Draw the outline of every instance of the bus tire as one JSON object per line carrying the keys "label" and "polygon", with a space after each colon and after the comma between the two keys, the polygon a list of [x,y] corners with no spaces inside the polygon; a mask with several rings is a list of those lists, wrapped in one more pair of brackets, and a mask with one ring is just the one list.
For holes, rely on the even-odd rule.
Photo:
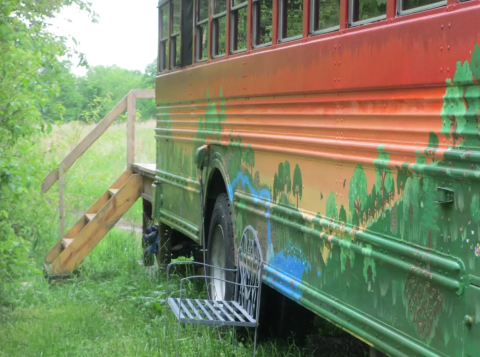
{"label": "bus tire", "polygon": [[[234,234],[230,204],[230,201],[226,193],[218,194],[211,217],[207,243],[207,264],[222,268],[235,269],[235,253]],[[210,299],[224,300],[233,298],[234,290],[234,285],[223,282],[212,278],[209,283]],[[209,268],[207,270],[209,276],[216,278],[224,279],[228,281],[234,282],[235,277],[233,272],[228,272],[217,269]]]}

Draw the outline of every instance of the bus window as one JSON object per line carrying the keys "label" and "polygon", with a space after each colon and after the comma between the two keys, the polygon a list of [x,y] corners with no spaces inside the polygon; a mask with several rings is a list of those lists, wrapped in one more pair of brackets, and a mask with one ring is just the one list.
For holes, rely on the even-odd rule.
{"label": "bus window", "polygon": [[181,0],[173,0],[171,5],[172,7],[172,22],[171,47],[170,51],[171,53],[171,68],[175,68],[180,66],[181,43],[180,32],[180,27],[181,23],[180,19],[181,13]]}
{"label": "bus window", "polygon": [[181,14],[182,18],[181,23],[181,65],[182,67],[191,65],[193,60],[193,9],[193,2],[190,0],[182,0],[182,7]]}
{"label": "bus window", "polygon": [[231,52],[238,52],[246,50],[247,46],[247,31],[248,9],[248,1],[240,0],[232,0],[231,7]]}
{"label": "bus window", "polygon": [[259,47],[269,45],[272,43],[273,22],[273,0],[253,0],[253,33],[252,31],[253,39],[253,47]]}
{"label": "bus window", "polygon": [[160,22],[159,33],[159,71],[164,71],[168,69],[168,61],[169,57],[168,52],[168,46],[170,19],[170,7],[168,2],[164,3],[166,4],[160,6],[159,11],[159,18]]}
{"label": "bus window", "polygon": [[350,0],[350,11],[349,15],[350,19],[350,24],[354,26],[378,21],[382,20],[386,18],[386,6],[387,0]]}
{"label": "bus window", "polygon": [[311,33],[318,34],[338,30],[340,21],[340,0],[314,0],[311,2],[312,6],[311,12],[312,14],[311,29]]}
{"label": "bus window", "polygon": [[198,0],[197,3],[196,29],[196,61],[202,61],[208,59],[209,28],[208,24],[209,8],[209,0]]}
{"label": "bus window", "polygon": [[302,37],[303,29],[303,0],[279,0],[279,8],[280,12],[279,19],[279,42],[287,41],[297,39]]}
{"label": "bus window", "polygon": [[213,0],[214,2],[213,12],[212,33],[212,45],[213,57],[219,57],[225,55],[226,51],[227,22],[226,19],[226,0]]}
{"label": "bus window", "polygon": [[410,13],[422,11],[426,10],[445,5],[447,4],[447,1],[429,0],[399,0],[398,3],[398,13],[401,15],[405,15]]}

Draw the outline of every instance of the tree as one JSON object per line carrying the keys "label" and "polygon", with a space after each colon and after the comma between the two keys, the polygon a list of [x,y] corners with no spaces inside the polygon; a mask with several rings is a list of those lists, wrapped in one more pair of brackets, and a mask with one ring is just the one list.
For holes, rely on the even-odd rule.
{"label": "tree", "polygon": [[[32,152],[31,143],[42,132],[48,131],[55,120],[60,120],[65,110],[62,105],[53,101],[59,90],[59,84],[65,80],[65,64],[58,59],[71,53],[66,45],[66,37],[56,36],[49,32],[48,20],[58,14],[64,6],[76,4],[90,12],[89,5],[81,0],[41,0],[31,1],[9,0],[0,2],[0,198],[0,282],[12,280],[21,275],[28,264],[27,256],[28,240],[38,234],[38,229],[30,216],[26,218],[19,215],[11,208],[21,199],[35,201],[28,195],[32,182],[36,182],[42,153]],[[26,159],[34,156],[38,161],[26,165]],[[35,200],[37,207],[41,203],[38,196]]]}
{"label": "tree", "polygon": [[291,188],[292,184],[291,182],[290,167],[289,161],[285,161],[284,166],[284,182],[287,195],[288,194],[291,192]]}
{"label": "tree", "polygon": [[357,165],[353,173],[352,179],[350,180],[349,187],[349,205],[350,213],[352,216],[352,223],[358,227],[363,220],[364,209],[366,209],[367,199],[367,179],[362,165]]}
{"label": "tree", "polygon": [[[66,122],[76,120],[85,121],[83,113],[90,112],[90,108],[94,102],[102,102],[98,109],[98,113],[97,120],[101,120],[131,89],[138,88],[145,88],[147,89],[155,87],[155,78],[157,71],[156,60],[146,66],[145,72],[127,70],[116,66],[100,66],[90,67],[85,77],[76,77],[69,72],[71,66],[71,62],[64,62],[64,67],[62,71],[63,78],[60,82],[60,89],[55,101],[55,103],[65,107],[65,112],[62,119]],[[137,102],[137,110],[142,118],[150,119],[156,117],[156,106],[154,100],[142,100]]]}
{"label": "tree", "polygon": [[335,221],[339,220],[338,219],[338,211],[335,197],[335,193],[332,191],[329,196],[327,200],[326,211],[326,217]]}
{"label": "tree", "polygon": [[277,172],[274,176],[273,195],[275,201],[280,193],[284,193],[289,194],[291,191],[291,184],[290,165],[288,161],[285,161],[285,163],[279,163]]}
{"label": "tree", "polygon": [[297,209],[299,205],[299,197],[301,201],[302,195],[302,186],[303,186],[302,182],[302,178],[301,171],[298,164],[297,163],[294,170],[293,181],[293,191],[297,198]]}
{"label": "tree", "polygon": [[379,153],[376,158],[373,162],[375,169],[376,181],[375,186],[377,190],[376,194],[379,202],[379,206],[383,211],[387,202],[391,199],[394,192],[394,182],[392,174],[391,169],[387,166],[390,159],[388,153],[384,151],[383,145],[380,145],[378,148]]}
{"label": "tree", "polygon": [[437,185],[433,179],[427,176],[423,178],[422,193],[422,200],[423,206],[422,210],[420,223],[421,231],[420,237],[422,238],[422,244],[427,243],[427,248],[432,248],[432,235],[434,232],[438,232],[441,230],[437,224],[439,214],[438,210],[439,206],[436,202],[436,189]]}

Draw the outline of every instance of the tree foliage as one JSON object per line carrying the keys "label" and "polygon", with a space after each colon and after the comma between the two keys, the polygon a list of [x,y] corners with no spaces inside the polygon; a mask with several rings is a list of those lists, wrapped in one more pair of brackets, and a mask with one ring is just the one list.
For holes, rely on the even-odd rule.
{"label": "tree foliage", "polygon": [[[132,89],[141,88],[143,89],[154,88],[157,65],[155,61],[146,66],[145,72],[127,70],[116,66],[96,66],[89,68],[86,76],[78,77],[69,72],[71,65],[70,63],[65,63],[62,73],[63,78],[58,95],[55,101],[66,109],[62,119],[66,122],[77,120],[87,122],[92,117],[89,115],[91,112],[90,107],[95,103],[101,102],[101,106],[95,106],[97,110],[94,122],[100,120]],[[140,118],[147,119],[154,118],[156,110],[155,104],[153,100],[143,100],[137,102],[137,110],[140,114]]]}
{"label": "tree foliage", "polygon": [[[66,37],[53,35],[49,30],[48,21],[57,14],[65,6],[75,4],[94,15],[91,11],[90,4],[79,0],[5,0],[0,3],[0,198],[0,282],[6,282],[19,276],[28,262],[27,251],[28,243],[38,232],[35,223],[15,212],[15,208],[22,199],[28,199],[32,182],[38,182],[36,161],[30,159],[35,156],[39,163],[41,153],[33,152],[31,148],[34,142],[42,132],[50,130],[52,122],[61,119],[64,112],[62,105],[54,100],[65,77],[65,64],[59,59],[71,53],[66,44]],[[32,200],[31,204],[41,204]]]}
{"label": "tree foliage", "polygon": [[302,199],[303,187],[302,176],[300,168],[298,164],[297,163],[294,170],[293,179],[293,186],[292,184],[293,191],[297,198],[297,208],[299,204],[299,199],[301,200]]}

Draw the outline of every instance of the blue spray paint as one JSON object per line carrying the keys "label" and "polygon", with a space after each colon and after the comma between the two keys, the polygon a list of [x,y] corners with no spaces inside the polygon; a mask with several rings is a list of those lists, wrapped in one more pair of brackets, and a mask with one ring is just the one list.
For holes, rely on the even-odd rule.
{"label": "blue spray paint", "polygon": [[282,251],[278,252],[270,262],[269,260],[269,264],[276,267],[281,267],[283,272],[298,280],[302,281],[302,276],[304,271],[310,271],[312,267],[307,258],[303,254],[300,249],[294,246],[291,241],[286,248]]}
{"label": "blue spray paint", "polygon": [[252,195],[255,203],[259,202],[260,200],[264,200],[267,211],[265,214],[265,218],[267,218],[267,239],[268,245],[266,257],[268,263],[273,257],[274,253],[271,235],[270,208],[269,207],[271,200],[271,194],[269,190],[265,188],[261,189],[257,191],[251,184],[248,176],[243,174],[242,172],[238,172],[237,176],[235,177],[230,185],[228,185],[228,193],[230,201],[233,201],[233,188],[237,186],[238,183],[241,183],[242,187],[247,187]]}
{"label": "blue spray paint", "polygon": [[[237,176],[233,179],[231,184],[227,188],[230,201],[233,201],[233,188],[240,184],[248,189],[253,197],[255,204],[263,199],[266,210],[265,217],[267,220],[267,241],[268,245],[266,257],[267,262],[272,268],[266,267],[266,273],[274,267],[281,268],[283,274],[277,275],[280,280],[284,280],[280,277],[285,277],[290,276],[297,280],[293,285],[288,284],[286,279],[284,281],[273,280],[273,276],[268,277],[271,274],[266,274],[266,282],[283,292],[293,288],[294,291],[290,291],[287,295],[291,295],[293,298],[297,299],[301,297],[301,292],[297,289],[302,277],[304,271],[308,271],[312,269],[311,265],[301,251],[290,242],[284,251],[280,251],[275,255],[272,242],[271,233],[270,209],[271,199],[271,191],[265,188],[258,190],[251,185],[248,175],[244,175],[242,172],[238,172]],[[317,275],[320,276],[321,272],[317,271]]]}

